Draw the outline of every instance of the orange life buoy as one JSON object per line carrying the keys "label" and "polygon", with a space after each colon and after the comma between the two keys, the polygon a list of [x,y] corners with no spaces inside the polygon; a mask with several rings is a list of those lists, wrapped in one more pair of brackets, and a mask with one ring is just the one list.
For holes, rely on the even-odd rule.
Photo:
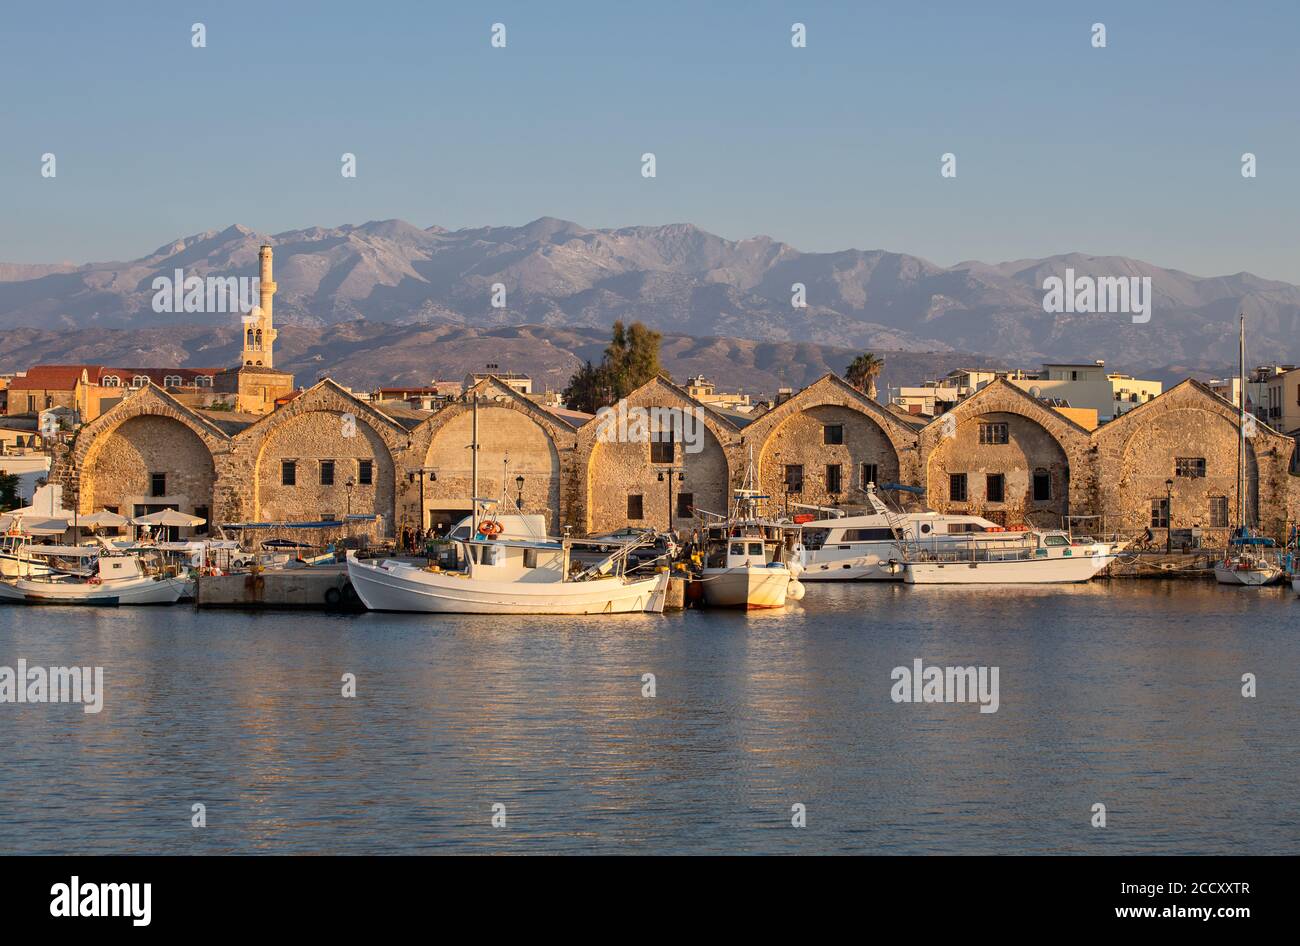
{"label": "orange life buoy", "polygon": [[485,536],[495,536],[501,534],[503,528],[499,522],[492,520],[487,520],[479,524],[478,531]]}

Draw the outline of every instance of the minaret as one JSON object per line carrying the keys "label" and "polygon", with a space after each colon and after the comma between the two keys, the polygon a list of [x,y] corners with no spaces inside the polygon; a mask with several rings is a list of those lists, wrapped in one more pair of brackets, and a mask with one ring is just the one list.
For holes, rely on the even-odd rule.
{"label": "minaret", "polygon": [[260,305],[255,307],[243,320],[244,332],[242,364],[246,366],[273,368],[273,343],[278,334],[273,325],[273,297],[277,288],[273,278],[273,251],[271,245],[262,245],[259,252],[260,274]]}

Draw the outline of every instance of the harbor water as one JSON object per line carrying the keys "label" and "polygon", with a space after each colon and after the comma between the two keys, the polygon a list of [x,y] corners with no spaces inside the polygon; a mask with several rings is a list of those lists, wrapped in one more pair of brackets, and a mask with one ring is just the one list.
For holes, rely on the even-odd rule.
{"label": "harbor water", "polygon": [[[65,704],[0,703],[0,852],[7,853],[1194,853],[1293,853],[1300,844],[1300,602],[1288,588],[1243,590],[1201,582],[1101,581],[1075,586],[1009,588],[821,584],[784,611],[541,618],[134,609],[0,608],[0,665],[104,667],[103,710]],[[929,665],[998,668],[998,711],[982,713],[977,703],[895,703],[893,669]],[[1255,675],[1256,696],[1242,696],[1244,674]],[[355,675],[355,697],[343,696],[347,674]],[[1106,827],[1093,827],[1098,804],[1105,806]],[[200,804],[206,826],[192,826]]]}

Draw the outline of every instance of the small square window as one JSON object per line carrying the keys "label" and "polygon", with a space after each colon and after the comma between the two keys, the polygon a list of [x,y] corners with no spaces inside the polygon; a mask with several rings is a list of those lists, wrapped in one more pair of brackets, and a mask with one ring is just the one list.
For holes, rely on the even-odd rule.
{"label": "small square window", "polygon": [[979,428],[979,443],[983,445],[997,445],[1009,443],[1009,425],[1004,422],[999,423],[980,423]]}
{"label": "small square window", "polygon": [[842,424],[827,424],[823,426],[823,445],[842,445],[844,442],[844,429]]}
{"label": "small square window", "polygon": [[629,494],[627,500],[627,520],[641,520],[644,518],[643,511],[643,496],[640,494]]}
{"label": "small square window", "polygon": [[1004,474],[988,474],[986,477],[986,497],[987,501],[1000,503],[1004,501],[1005,487],[1005,481]]}
{"label": "small square window", "polygon": [[359,485],[371,485],[373,482],[373,460],[359,460],[358,479]]}
{"label": "small square window", "polygon": [[335,464],[333,460],[322,460],[320,463],[320,485],[327,486],[331,486],[334,484]]}
{"label": "small square window", "polygon": [[296,461],[292,460],[282,460],[281,481],[283,486],[296,486]]}

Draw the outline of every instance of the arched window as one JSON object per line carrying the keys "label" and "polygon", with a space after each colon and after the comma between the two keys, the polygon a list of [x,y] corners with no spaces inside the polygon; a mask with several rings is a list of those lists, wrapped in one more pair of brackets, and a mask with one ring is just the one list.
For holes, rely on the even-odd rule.
{"label": "arched window", "polygon": [[113,375],[106,375],[101,380],[101,385],[108,387],[117,387],[121,386],[121,382],[120,377]]}
{"label": "arched window", "polygon": [[256,336],[255,349],[259,351],[263,350],[263,341],[262,332],[260,329],[256,331]]}
{"label": "arched window", "polygon": [[133,388],[137,388],[146,386],[150,383],[150,379],[146,376],[142,375],[136,375],[132,377],[131,385]]}
{"label": "arched window", "polygon": [[183,383],[182,378],[176,375],[169,375],[164,378],[164,387],[180,387]]}
{"label": "arched window", "polygon": [[213,384],[213,377],[210,375],[200,375],[195,378],[196,385],[200,387],[211,387]]}

